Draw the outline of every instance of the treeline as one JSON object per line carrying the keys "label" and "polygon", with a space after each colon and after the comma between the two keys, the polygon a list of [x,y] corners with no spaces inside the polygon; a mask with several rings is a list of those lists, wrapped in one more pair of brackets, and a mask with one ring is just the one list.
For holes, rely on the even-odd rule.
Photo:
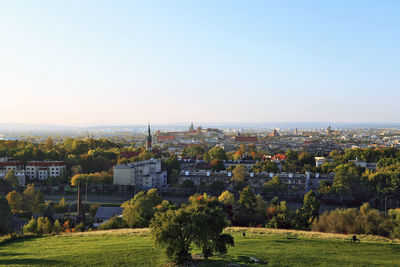
{"label": "treeline", "polygon": [[[221,209],[226,216],[228,221],[228,225],[235,226],[265,227],[272,228],[306,230],[312,230],[326,232],[354,234],[371,234],[394,238],[400,238],[400,209],[390,209],[387,214],[372,208],[367,204],[362,205],[360,209],[339,209],[321,214],[319,214],[320,202],[313,191],[308,192],[304,197],[303,206],[295,210],[290,209],[287,205],[285,201],[279,201],[277,197],[267,203],[260,195],[254,194],[250,187],[246,187],[239,194],[239,198],[236,200],[234,195],[228,191],[225,191],[217,198]],[[124,209],[122,217],[115,217],[100,226],[100,229],[131,228],[137,228],[148,227],[151,223],[152,219],[157,212],[178,208],[177,206],[162,200],[156,189],[152,189],[146,192],[143,191],[136,194],[134,198],[126,202],[122,206]],[[195,195],[192,197],[198,197],[202,195]]]}
{"label": "treeline", "polygon": [[[84,139],[72,138],[65,139],[63,142],[56,143],[49,137],[44,143],[35,143],[27,141],[0,141],[0,157],[7,157],[21,161],[25,164],[30,161],[57,160],[64,161],[68,170],[62,177],[56,178],[50,178],[45,181],[50,184],[69,183],[68,179],[75,174],[82,173],[93,173],[107,171],[109,172],[114,165],[123,163],[146,160],[153,158],[159,158],[163,156],[169,156],[169,153],[162,154],[160,150],[147,151],[142,147],[135,147],[135,144],[128,144],[115,142],[107,139],[100,139],[88,138]],[[0,180],[0,189],[9,186],[9,182]]]}

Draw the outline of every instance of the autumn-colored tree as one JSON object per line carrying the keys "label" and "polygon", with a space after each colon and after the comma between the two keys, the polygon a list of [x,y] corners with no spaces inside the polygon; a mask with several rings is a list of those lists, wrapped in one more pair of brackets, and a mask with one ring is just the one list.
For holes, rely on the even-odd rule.
{"label": "autumn-colored tree", "polygon": [[17,188],[19,185],[19,181],[15,174],[15,171],[12,169],[10,169],[6,175],[5,178],[10,184],[13,188]]}
{"label": "autumn-colored tree", "polygon": [[246,172],[246,166],[242,164],[238,164],[232,172],[233,175],[232,180],[233,181],[237,183],[246,181],[245,180]]}

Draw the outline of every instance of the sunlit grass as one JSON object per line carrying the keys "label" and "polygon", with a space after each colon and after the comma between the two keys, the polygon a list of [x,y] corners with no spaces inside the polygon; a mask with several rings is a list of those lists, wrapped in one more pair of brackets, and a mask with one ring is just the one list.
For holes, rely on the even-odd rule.
{"label": "sunlit grass", "polygon": [[[218,255],[207,261],[197,261],[196,265],[207,266],[223,266],[235,263],[244,266],[254,265],[248,260],[251,255],[269,266],[400,266],[400,242],[381,237],[369,236],[360,236],[361,244],[353,244],[349,241],[351,236],[347,235],[288,230],[279,230],[260,228],[227,228],[226,231],[233,234],[236,246],[229,248],[227,255]],[[67,266],[170,266],[160,248],[154,247],[149,229],[121,229],[106,231],[97,231],[17,240],[0,245],[0,265]],[[288,232],[292,236],[297,236],[297,239],[287,239]],[[244,230],[247,236],[241,236]]]}

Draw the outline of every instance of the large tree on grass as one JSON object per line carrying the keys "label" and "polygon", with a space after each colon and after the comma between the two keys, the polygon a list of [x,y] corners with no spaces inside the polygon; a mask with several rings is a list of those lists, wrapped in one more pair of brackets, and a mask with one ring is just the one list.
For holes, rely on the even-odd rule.
{"label": "large tree on grass", "polygon": [[205,194],[203,195],[195,195],[189,198],[189,204],[185,205],[178,209],[174,210],[170,209],[163,212],[157,212],[151,223],[151,231],[156,244],[165,248],[165,252],[170,260],[177,263],[181,263],[191,258],[190,253],[193,245],[201,250],[206,259],[216,253],[226,253],[228,244],[233,247],[234,243],[232,235],[222,233],[227,224],[227,220],[225,214],[222,210],[221,205],[215,197],[209,197]]}

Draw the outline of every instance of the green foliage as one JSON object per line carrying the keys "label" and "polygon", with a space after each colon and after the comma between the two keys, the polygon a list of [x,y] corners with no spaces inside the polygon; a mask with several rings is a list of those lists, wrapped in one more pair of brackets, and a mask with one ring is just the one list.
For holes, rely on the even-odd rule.
{"label": "green foliage", "polygon": [[233,194],[227,190],[223,192],[222,192],[220,196],[218,197],[218,201],[225,205],[229,205],[233,206],[234,202],[235,202],[235,198]]}
{"label": "green foliage", "polygon": [[233,174],[232,179],[232,181],[236,183],[243,182],[245,181],[246,171],[246,166],[242,164],[238,164],[240,165],[236,165],[235,169],[233,169],[232,174]]}
{"label": "green foliage", "polygon": [[272,193],[276,195],[277,195],[280,193],[286,192],[287,190],[287,185],[285,185],[280,179],[278,175],[275,176],[263,184],[262,192],[265,193]]}
{"label": "green foliage", "polygon": [[362,170],[358,167],[353,164],[340,164],[334,169],[335,173],[334,182],[331,188],[338,194],[342,195],[350,193],[354,195],[359,192],[360,188],[361,180],[361,174]]}
{"label": "green foliage", "polygon": [[8,173],[6,174],[5,178],[10,184],[13,188],[17,188],[19,185],[19,181],[15,174],[13,169],[10,169]]}
{"label": "green foliage", "polygon": [[23,232],[24,234],[28,233],[33,234],[37,234],[38,226],[38,224],[36,220],[32,217],[30,221],[25,225],[23,227]]}
{"label": "green foliage", "polygon": [[54,204],[53,209],[54,212],[59,213],[63,213],[68,211],[68,204],[66,202],[64,197],[62,197],[59,201],[58,203]]}
{"label": "green foliage", "polygon": [[208,151],[208,153],[213,161],[215,159],[222,160],[227,160],[227,157],[225,152],[224,149],[218,146],[216,146],[214,147]]}
{"label": "green foliage", "polygon": [[223,160],[217,159],[213,159],[211,162],[211,167],[213,171],[220,171],[225,170],[225,168]]}
{"label": "green foliage", "polygon": [[180,165],[178,160],[176,156],[170,156],[165,162],[165,167],[167,171],[167,179],[168,183],[172,184],[176,184],[178,182],[178,178],[180,170]]}
{"label": "green foliage", "polygon": [[77,186],[80,181],[83,184],[111,184],[113,180],[113,176],[109,173],[104,171],[103,172],[99,172],[87,174],[78,174],[74,175],[71,179],[71,185],[76,186]]}
{"label": "green foliage", "polygon": [[397,210],[390,210],[389,215],[387,216],[375,209],[370,208],[369,203],[364,203],[359,210],[354,208],[348,209],[338,209],[331,211],[327,211],[322,214],[317,221],[313,222],[312,229],[316,231],[336,233],[367,234],[378,235],[396,238],[400,224]]}
{"label": "green foliage", "polygon": [[80,222],[80,223],[76,225],[75,230],[77,232],[84,232],[86,228],[85,225],[85,223],[84,222]]}
{"label": "green foliage", "polygon": [[272,172],[276,173],[279,172],[279,169],[276,163],[272,161],[268,161],[259,161],[254,164],[252,168],[252,171],[255,173],[268,172]]}
{"label": "green foliage", "polygon": [[293,216],[287,206],[285,201],[278,203],[278,199],[274,198],[271,202],[267,210],[267,220],[266,227],[273,228],[279,228],[288,229],[292,227],[292,218]]}
{"label": "green foliage", "polygon": [[37,229],[36,233],[39,235],[47,234],[51,234],[53,232],[52,228],[52,224],[48,217],[39,217],[37,220]]}
{"label": "green foliage", "polygon": [[123,209],[123,218],[127,225],[131,228],[138,228],[147,227],[151,219],[153,218],[154,214],[157,210],[157,206],[162,203],[162,199],[158,193],[157,189],[151,189],[146,192],[142,191],[136,194],[133,199],[122,204]]}
{"label": "green foliage", "polygon": [[62,227],[59,221],[57,220],[56,220],[53,225],[53,233],[56,234],[60,234],[62,231]]}
{"label": "green foliage", "polygon": [[240,197],[237,203],[234,207],[234,220],[237,225],[243,226],[247,226],[251,225],[254,226],[264,224],[266,219],[266,214],[267,206],[265,202],[260,195],[255,195],[249,186],[243,189],[240,193]]}
{"label": "green foliage", "polygon": [[222,233],[223,229],[227,226],[227,220],[216,198],[211,198],[206,195],[195,195],[189,198],[189,204],[175,210],[170,209],[164,212],[156,213],[155,217],[152,221],[151,226],[152,235],[156,244],[164,248],[167,256],[172,262],[181,263],[189,259],[192,244],[200,249],[206,259],[216,253],[226,253],[228,245],[233,246],[234,244],[232,235]]}
{"label": "green foliage", "polygon": [[184,180],[181,184],[180,187],[185,188],[186,188],[190,189],[195,187],[195,185],[193,181],[191,180],[186,180],[188,179]]}
{"label": "green foliage", "polygon": [[127,228],[127,224],[125,222],[121,217],[117,216],[111,218],[106,222],[102,223],[98,228],[99,230],[103,230],[118,229]]}
{"label": "green foliage", "polygon": [[11,215],[11,210],[8,202],[7,199],[1,196],[0,197],[0,235],[7,233],[10,229]]}
{"label": "green foliage", "polygon": [[303,207],[297,210],[295,219],[296,221],[296,229],[308,229],[308,228],[314,221],[318,219],[319,214],[320,202],[317,198],[315,193],[312,190],[305,194],[303,201]]}
{"label": "green foliage", "polygon": [[12,210],[13,213],[22,212],[39,212],[43,211],[44,207],[44,202],[43,195],[41,191],[36,191],[33,184],[29,184],[23,192],[22,194],[15,191],[8,193],[6,197]]}

